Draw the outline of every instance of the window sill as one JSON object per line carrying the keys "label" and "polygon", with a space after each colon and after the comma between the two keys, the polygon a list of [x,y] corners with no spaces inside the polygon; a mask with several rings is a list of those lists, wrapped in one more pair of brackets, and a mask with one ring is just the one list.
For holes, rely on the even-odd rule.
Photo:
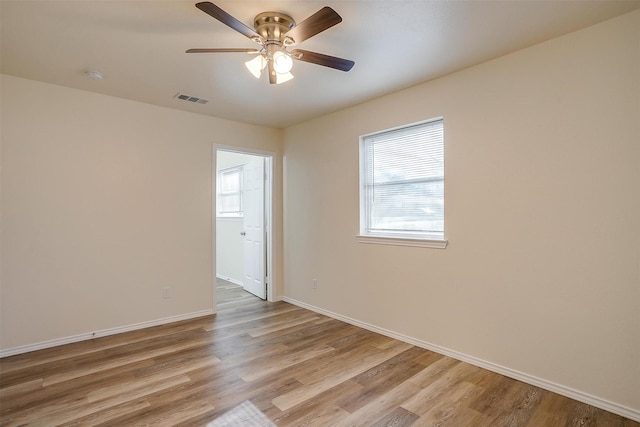
{"label": "window sill", "polygon": [[392,245],[397,246],[402,246],[421,247],[439,249],[445,249],[448,244],[448,240],[442,240],[420,239],[413,238],[393,237],[371,236],[357,235],[357,239],[358,243]]}

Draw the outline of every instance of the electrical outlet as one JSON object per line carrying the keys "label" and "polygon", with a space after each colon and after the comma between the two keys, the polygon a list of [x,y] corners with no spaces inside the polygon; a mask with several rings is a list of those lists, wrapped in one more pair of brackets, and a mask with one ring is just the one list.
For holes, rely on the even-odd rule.
{"label": "electrical outlet", "polygon": [[162,293],[163,298],[167,299],[171,297],[171,288],[167,286],[163,288]]}
{"label": "electrical outlet", "polygon": [[312,279],[312,287],[313,289],[317,289],[317,284],[318,286],[317,279]]}

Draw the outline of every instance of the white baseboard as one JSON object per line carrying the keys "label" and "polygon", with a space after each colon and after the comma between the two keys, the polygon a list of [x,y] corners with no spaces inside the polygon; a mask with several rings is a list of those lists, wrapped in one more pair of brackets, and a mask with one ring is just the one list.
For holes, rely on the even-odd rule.
{"label": "white baseboard", "polygon": [[220,279],[225,280],[229,282],[233,283],[240,286],[244,286],[244,285],[243,281],[231,278],[223,275],[217,274],[216,277]]}
{"label": "white baseboard", "polygon": [[506,367],[434,344],[423,341],[392,331],[335,313],[285,296],[281,300],[295,305],[327,316],[410,344],[462,361],[541,388],[625,417],[640,423],[640,410],[633,409],[571,388]]}
{"label": "white baseboard", "polygon": [[92,339],[151,327],[184,320],[215,314],[213,308],[201,311],[183,314],[155,320],[97,331],[85,333],[67,337],[6,349],[0,350],[0,358],[48,348]]}

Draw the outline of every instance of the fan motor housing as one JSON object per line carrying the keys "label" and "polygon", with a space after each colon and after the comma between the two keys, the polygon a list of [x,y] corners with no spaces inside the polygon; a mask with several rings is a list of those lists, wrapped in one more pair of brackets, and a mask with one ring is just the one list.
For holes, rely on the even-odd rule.
{"label": "fan motor housing", "polygon": [[277,41],[282,43],[285,32],[286,33],[295,26],[295,21],[289,16],[285,14],[277,12],[264,12],[256,15],[254,22],[254,27],[257,33],[266,40],[271,41]]}

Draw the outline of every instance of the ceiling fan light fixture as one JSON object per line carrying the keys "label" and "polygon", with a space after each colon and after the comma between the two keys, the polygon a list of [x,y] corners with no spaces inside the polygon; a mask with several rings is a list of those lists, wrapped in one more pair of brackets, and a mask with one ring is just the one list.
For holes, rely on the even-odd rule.
{"label": "ceiling fan light fixture", "polygon": [[294,78],[291,72],[294,59],[343,71],[348,71],[355,65],[354,61],[310,51],[295,49],[291,52],[286,49],[294,46],[342,22],[340,15],[327,5],[298,24],[289,15],[278,12],[262,12],[255,17],[252,29],[214,4],[208,1],[201,1],[196,3],[196,7],[220,22],[255,42],[261,45],[261,49],[233,48],[207,48],[187,49],[186,53],[244,52],[250,54],[259,54],[259,56],[245,63],[246,67],[256,78],[260,78],[264,69],[268,68],[269,84],[281,84]]}
{"label": "ceiling fan light fixture", "polygon": [[281,50],[278,50],[273,55],[273,66],[275,70],[278,74],[286,74],[290,72],[292,68],[293,64],[293,60],[288,54]]}
{"label": "ceiling fan light fixture", "polygon": [[267,62],[263,55],[259,55],[249,61],[245,62],[245,65],[250,72],[257,78],[259,79],[263,70],[267,64]]}

